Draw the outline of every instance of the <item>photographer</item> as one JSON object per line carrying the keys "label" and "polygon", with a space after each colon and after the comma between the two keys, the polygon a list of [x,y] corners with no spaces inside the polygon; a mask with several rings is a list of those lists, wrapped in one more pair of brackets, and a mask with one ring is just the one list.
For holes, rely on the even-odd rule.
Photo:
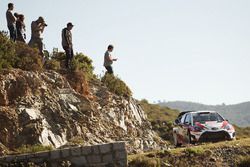
{"label": "photographer", "polygon": [[43,34],[44,29],[47,25],[44,20],[43,17],[39,17],[37,20],[32,22],[31,25],[31,39],[29,43],[29,46],[38,48],[40,53],[40,55],[44,56],[43,55],[43,44],[41,36],[42,32]]}
{"label": "photographer", "polygon": [[26,32],[24,20],[25,18],[23,14],[18,14],[16,13],[14,14],[17,19],[16,24],[17,36],[16,41],[19,41],[25,43],[26,37],[25,31]]}

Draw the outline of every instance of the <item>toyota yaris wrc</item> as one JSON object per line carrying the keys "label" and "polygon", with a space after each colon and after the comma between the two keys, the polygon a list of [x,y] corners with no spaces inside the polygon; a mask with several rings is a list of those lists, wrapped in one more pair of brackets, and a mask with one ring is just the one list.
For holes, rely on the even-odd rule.
{"label": "toyota yaris wrc", "polygon": [[173,129],[173,133],[174,143],[177,147],[183,144],[193,144],[197,142],[207,142],[205,141],[212,142],[226,140],[231,140],[235,139],[235,130],[233,126],[231,124],[215,111],[188,111],[184,112],[181,112],[178,117],[175,121],[175,126]]}

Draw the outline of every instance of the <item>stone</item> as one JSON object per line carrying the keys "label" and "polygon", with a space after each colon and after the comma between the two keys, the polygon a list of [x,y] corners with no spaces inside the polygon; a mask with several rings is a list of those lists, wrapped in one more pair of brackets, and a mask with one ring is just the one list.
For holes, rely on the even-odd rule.
{"label": "stone", "polygon": [[113,145],[109,144],[103,144],[105,145],[100,145],[99,148],[101,153],[107,153],[111,151],[111,146]]}
{"label": "stone", "polygon": [[89,164],[101,163],[101,157],[98,155],[89,155],[88,157],[87,155],[87,160]]}
{"label": "stone", "polygon": [[117,161],[115,165],[119,167],[127,167],[128,165],[127,164],[127,160],[119,160],[121,161]]}
{"label": "stone", "polygon": [[63,149],[61,150],[62,158],[64,158],[71,156],[70,155],[71,149]]}
{"label": "stone", "polygon": [[127,153],[124,151],[116,151],[115,154],[115,158],[118,160],[127,159]]}
{"label": "stone", "polygon": [[48,151],[46,152],[41,152],[35,153],[31,156],[34,157],[45,158],[45,159],[49,158],[50,155]]}
{"label": "stone", "polygon": [[111,152],[110,154],[106,154],[102,156],[102,162],[107,163],[113,162],[113,156]]}
{"label": "stone", "polygon": [[92,146],[93,154],[99,154],[100,153],[99,148],[99,146],[97,144],[96,146]]}
{"label": "stone", "polygon": [[70,162],[72,163],[72,166],[83,166],[87,164],[87,161],[85,157],[83,156],[79,156],[81,157],[76,157],[70,158]]}
{"label": "stone", "polygon": [[74,156],[80,156],[81,154],[81,147],[77,147],[69,149],[71,150],[71,155]]}
{"label": "stone", "polygon": [[113,143],[113,150],[125,150],[126,146],[125,147],[125,142],[115,142],[117,143]]}
{"label": "stone", "polygon": [[58,159],[62,156],[60,154],[61,150],[54,150],[56,151],[51,151],[50,154],[50,159],[54,160],[52,159]]}
{"label": "stone", "polygon": [[88,155],[92,153],[92,150],[90,146],[84,146],[86,147],[82,147],[82,155]]}

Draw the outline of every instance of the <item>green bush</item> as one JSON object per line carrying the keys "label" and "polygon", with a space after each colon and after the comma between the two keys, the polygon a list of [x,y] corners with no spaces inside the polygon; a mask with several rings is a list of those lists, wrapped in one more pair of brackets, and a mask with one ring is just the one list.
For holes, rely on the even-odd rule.
{"label": "green bush", "polygon": [[130,89],[122,80],[117,77],[116,77],[113,75],[107,73],[107,74],[104,75],[101,79],[102,82],[106,85],[109,90],[110,91],[120,96],[129,97],[133,96],[132,95],[132,93]]}
{"label": "green bush", "polygon": [[151,158],[143,156],[140,156],[130,162],[129,165],[129,166],[134,167],[160,167],[160,160],[157,158]]}
{"label": "green bush", "polygon": [[93,72],[94,68],[92,64],[92,60],[88,57],[81,53],[77,53],[74,57],[72,61],[72,63],[71,67],[73,71],[84,71],[88,76],[92,76],[93,74]]}
{"label": "green bush", "polygon": [[40,145],[36,144],[38,145],[24,145],[16,149],[15,152],[19,154],[28,153],[34,153],[44,151],[49,151],[53,149],[52,146],[46,146]]}
{"label": "green bush", "polygon": [[39,54],[38,50],[30,47],[26,44],[18,42],[15,44],[16,56],[16,62],[14,66],[12,67],[17,68],[21,68],[19,69],[30,71],[30,70],[33,71],[41,70],[43,66],[42,62],[42,58]]}
{"label": "green bush", "polygon": [[9,40],[7,34],[4,32],[0,32],[0,70],[3,68],[19,68],[23,70],[38,70],[42,69],[42,61],[41,57],[36,49],[31,48],[26,44],[18,42],[14,43],[13,41]]}
{"label": "green bush", "polygon": [[140,104],[142,108],[145,112],[146,113],[149,120],[150,121],[154,131],[156,131],[161,138],[170,142],[173,142],[173,135],[172,137],[173,131],[172,132],[173,127],[173,123],[174,121],[177,117],[179,113],[179,111],[172,109],[171,109],[167,107],[163,107],[157,104],[151,104],[146,100],[145,99],[140,101]]}
{"label": "green bush", "polygon": [[[85,55],[81,53],[76,53],[71,63],[70,69],[73,71],[83,71],[87,77],[91,78],[93,76],[93,72],[94,68],[92,64],[92,60],[88,57]],[[53,64],[55,65],[55,62],[59,62],[60,66],[60,68],[65,68],[65,66],[66,56],[64,52],[56,52],[51,55],[51,60],[53,60]],[[57,64],[58,66],[58,63]]]}
{"label": "green bush", "polygon": [[3,68],[9,68],[13,67],[16,61],[15,52],[15,43],[12,41],[8,39],[7,33],[3,32],[0,32],[0,71]]}
{"label": "green bush", "polygon": [[54,59],[50,59],[52,60],[47,60],[45,64],[45,68],[51,70],[57,70],[61,69],[61,65],[60,62]]}
{"label": "green bush", "polygon": [[205,150],[201,147],[189,147],[191,148],[186,148],[185,151],[187,154],[192,155],[190,154],[196,155],[200,155],[204,154]]}

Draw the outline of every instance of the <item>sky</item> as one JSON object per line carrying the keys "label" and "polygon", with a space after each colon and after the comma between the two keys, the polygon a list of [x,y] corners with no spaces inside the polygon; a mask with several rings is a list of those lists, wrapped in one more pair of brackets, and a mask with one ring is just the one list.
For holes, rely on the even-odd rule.
{"label": "sky", "polygon": [[113,44],[115,48],[112,55],[119,60],[113,64],[115,74],[125,81],[131,89],[135,98],[140,99],[146,99],[152,102],[160,100],[171,101],[180,100],[198,102],[208,104],[234,104],[250,100],[250,63],[250,0],[140,0],[70,0],[44,0],[40,1],[28,0],[0,0],[0,30],[7,30],[5,14],[9,2],[15,3],[15,12],[25,14],[28,40],[30,36],[30,22],[36,20],[39,16],[43,16],[48,25],[43,35],[46,49],[50,51],[55,47],[61,49],[61,30],[66,26],[67,22],[71,22],[75,25],[72,31],[74,51],[83,53],[91,58],[95,67],[95,74],[104,75],[103,59],[104,53],[109,44]]}

